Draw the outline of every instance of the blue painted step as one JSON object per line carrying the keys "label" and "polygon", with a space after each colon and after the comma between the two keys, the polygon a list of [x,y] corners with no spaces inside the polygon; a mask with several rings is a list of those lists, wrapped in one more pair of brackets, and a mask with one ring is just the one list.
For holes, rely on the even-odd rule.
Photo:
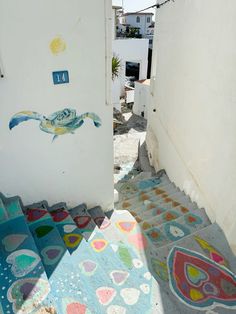
{"label": "blue painted step", "polygon": [[[140,311],[146,313],[150,307],[150,294],[151,288],[148,284],[148,280],[145,280],[144,275],[148,270],[144,268],[135,268],[133,261],[137,259],[131,247],[129,247],[120,242],[117,246],[117,251],[113,250],[113,243],[104,238],[103,235],[96,226],[91,237],[87,243],[84,238],[79,245],[71,251],[71,260],[73,264],[78,266],[77,272],[80,272],[80,276],[87,280],[89,285],[88,289],[90,294],[94,300],[98,299],[103,309],[101,313],[105,313],[106,308],[109,304],[110,310],[120,306],[126,313],[135,314]],[[66,215],[69,213],[65,204],[59,204],[52,207],[49,211],[51,212],[57,227],[63,239],[71,232],[78,236],[80,232],[73,220]],[[57,212],[57,208],[60,215],[64,214],[65,220],[58,221]],[[71,248],[71,244],[67,241],[64,242]]]}
{"label": "blue painted step", "polygon": [[[5,197],[7,217],[14,216],[14,218],[8,218],[0,224],[0,232],[1,236],[0,247],[0,277],[1,299],[2,308],[4,314],[9,314],[21,311],[24,313],[31,313],[45,307],[52,307],[58,310],[53,296],[50,292],[50,286],[42,262],[35,244],[25,219],[23,213],[19,211],[19,204],[18,199],[7,199]],[[13,212],[19,215],[12,215]]]}

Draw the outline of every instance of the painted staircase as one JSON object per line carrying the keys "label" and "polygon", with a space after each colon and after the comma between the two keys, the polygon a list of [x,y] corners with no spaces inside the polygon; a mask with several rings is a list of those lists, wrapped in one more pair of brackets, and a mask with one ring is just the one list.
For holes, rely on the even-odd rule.
{"label": "painted staircase", "polygon": [[44,201],[27,206],[23,205],[19,197],[7,198],[0,194],[0,314],[32,314],[137,314],[141,313],[152,314],[235,313],[236,305],[236,259],[231,250],[222,231],[216,223],[211,223],[204,209],[199,208],[196,204],[170,181],[166,173],[162,171],[152,178],[149,173],[138,173],[119,182],[116,187],[119,192],[120,199],[112,213],[104,213],[99,205],[89,210],[84,203],[69,209],[65,203],[56,204],[51,207]]}
{"label": "painted staircase", "polygon": [[236,313],[236,258],[232,252],[222,231],[216,223],[211,223],[204,209],[199,207],[182,191],[171,182],[164,171],[161,171],[154,177],[139,180],[138,177],[129,180],[125,179],[117,184],[116,188],[119,193],[119,201],[116,205],[116,211],[130,212],[139,226],[141,242],[144,248],[142,258],[147,264],[151,273],[155,277],[161,288],[162,299],[165,303],[163,307],[164,313],[172,313],[169,304],[175,305],[178,313],[199,313],[203,311],[208,314],[219,313]]}
{"label": "painted staircase", "polygon": [[88,210],[85,203],[69,210],[64,202],[51,207],[44,201],[24,207],[19,197],[9,198],[1,194],[0,203],[0,314],[18,313],[22,314],[35,313],[39,314],[46,313],[55,314],[99,314],[130,313],[135,314],[140,312],[151,313],[153,307],[151,302],[153,287],[157,284],[149,272],[147,267],[141,262],[131,244],[125,242],[123,234],[130,231],[130,224],[121,224],[118,229],[105,215],[99,206]]}

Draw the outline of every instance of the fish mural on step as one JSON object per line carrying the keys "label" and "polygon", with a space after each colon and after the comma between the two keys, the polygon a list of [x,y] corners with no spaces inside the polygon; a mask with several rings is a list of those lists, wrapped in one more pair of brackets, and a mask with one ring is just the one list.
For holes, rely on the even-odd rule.
{"label": "fish mural on step", "polygon": [[92,120],[95,127],[97,128],[102,125],[101,119],[95,113],[89,112],[84,113],[78,116],[75,109],[65,108],[65,109],[55,112],[47,117],[43,115],[33,111],[22,111],[14,115],[11,119],[9,123],[9,128],[12,129],[21,123],[25,121],[32,120],[36,120],[40,121],[39,128],[44,132],[54,135],[53,140],[55,140],[58,136],[70,133],[70,134],[74,134],[75,131],[83,125],[85,119],[88,118]]}

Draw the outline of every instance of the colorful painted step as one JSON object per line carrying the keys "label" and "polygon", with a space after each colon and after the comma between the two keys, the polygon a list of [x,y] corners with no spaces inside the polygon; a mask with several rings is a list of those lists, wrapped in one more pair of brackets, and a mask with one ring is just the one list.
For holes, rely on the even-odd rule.
{"label": "colorful painted step", "polygon": [[180,218],[180,217],[184,217],[184,220],[186,224],[186,226],[192,226],[197,225],[202,223],[202,219],[199,217],[202,215],[206,218],[206,214],[204,209],[198,209],[200,210],[193,212],[195,213],[189,212],[187,208],[183,207],[181,208],[180,206],[175,208],[175,210],[169,210],[155,217],[152,217],[146,220],[142,220],[140,223],[141,228],[146,231],[147,230],[153,228],[151,227],[156,227],[171,221],[174,221]]}
{"label": "colorful painted step", "polygon": [[[26,222],[24,215],[18,211],[18,217],[12,218],[1,224],[0,232],[1,236],[0,247],[0,284],[2,309],[4,314],[19,313],[32,313],[40,310],[46,307],[53,307],[57,312],[58,310],[57,305],[54,299],[54,295],[50,291],[50,286],[40,257],[36,246]],[[12,199],[11,200],[11,211],[7,214],[11,215],[14,205]],[[17,202],[15,202],[17,211],[19,209]]]}
{"label": "colorful painted step", "polygon": [[75,207],[76,208],[69,209],[69,212],[74,221],[86,240],[88,240],[92,234],[96,227],[96,225],[93,220],[90,214],[88,213],[86,204],[82,204]]}
{"label": "colorful painted step", "polygon": [[70,253],[73,253],[79,246],[83,238],[83,236],[80,229],[76,226],[69,212],[65,203],[60,203],[48,208],[48,210],[62,238],[67,249]]}
{"label": "colorful painted step", "polygon": [[24,207],[24,213],[32,235],[41,257],[47,274],[49,278],[58,266],[63,256],[67,250],[53,221],[50,215],[47,210],[47,203],[44,201],[30,205]]}
{"label": "colorful painted step", "polygon": [[[230,313],[235,310],[236,300],[236,278],[234,274],[236,273],[236,258],[232,252],[222,231],[217,224],[213,224],[191,235],[176,242],[158,249],[151,253],[149,263],[151,267],[152,273],[163,288],[169,291],[169,283],[170,281],[171,290],[178,299],[179,307],[183,303],[181,313],[196,313],[197,310],[210,310],[216,306],[228,308],[224,310],[221,308],[222,313]],[[174,295],[169,296],[174,300]],[[179,278],[178,283],[175,278]]]}
{"label": "colorful painted step", "polygon": [[162,184],[163,185],[171,181],[165,176],[158,177],[158,176],[146,180],[142,180],[137,182],[131,180],[127,182],[120,184],[116,184],[115,187],[116,189],[119,193],[119,197],[124,198],[122,197],[129,198],[136,195],[135,194],[141,191],[142,190],[149,189],[153,187],[157,187],[157,186]]}
{"label": "colorful painted step", "polygon": [[191,213],[180,217],[172,221],[167,222],[156,227],[152,227],[144,231],[144,233],[156,248],[179,240],[182,238],[187,236],[211,224],[204,210],[200,211],[199,209],[197,216]]}
{"label": "colorful painted step", "polygon": [[133,197],[124,199],[120,201],[120,205],[119,202],[116,207],[118,209],[128,209],[130,205],[130,204],[142,202],[146,200],[150,200],[151,198],[160,197],[167,197],[170,193],[177,192],[177,188],[172,184],[167,184],[169,185],[161,186],[161,188],[159,184],[158,186],[147,190],[141,191],[136,194]]}
{"label": "colorful painted step", "polygon": [[97,226],[100,228],[98,229],[105,229],[110,223],[110,222],[108,218],[105,214],[100,206],[98,206],[88,209],[88,212]]}
{"label": "colorful painted step", "polygon": [[[88,293],[94,298],[98,300],[102,308],[101,314],[105,312],[105,308],[109,303],[109,308],[120,309],[124,312],[136,314],[139,310],[144,311],[150,309],[150,303],[151,287],[149,283],[149,276],[147,279],[143,276],[149,271],[141,264],[137,265],[137,259],[131,248],[121,243],[117,244],[117,251],[114,247],[114,244],[106,240],[101,232],[96,228],[93,232],[93,238],[87,242],[83,239],[79,246],[75,247],[71,254],[70,262],[78,267],[77,271],[83,279],[89,281],[90,289],[88,286]],[[67,228],[69,222],[74,234],[79,234],[80,231],[71,218],[70,223],[66,217],[66,221],[62,222],[54,221],[63,239],[67,232]],[[52,207],[49,211],[54,213],[54,219],[58,208],[60,212],[68,212],[65,204],[59,204]]]}
{"label": "colorful painted step", "polygon": [[0,195],[0,224],[4,222],[8,219],[8,215],[5,207],[3,202],[1,198],[2,195]]}

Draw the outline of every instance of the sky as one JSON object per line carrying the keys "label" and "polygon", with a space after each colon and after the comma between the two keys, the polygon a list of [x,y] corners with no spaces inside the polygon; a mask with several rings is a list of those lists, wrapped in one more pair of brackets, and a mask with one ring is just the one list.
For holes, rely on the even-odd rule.
{"label": "sky", "polygon": [[[152,5],[156,4],[157,1],[155,0],[123,0],[125,12],[135,12],[143,9]],[[117,5],[122,6],[122,0],[112,0],[113,5]],[[153,12],[153,14],[155,10],[150,10],[144,12]]]}

